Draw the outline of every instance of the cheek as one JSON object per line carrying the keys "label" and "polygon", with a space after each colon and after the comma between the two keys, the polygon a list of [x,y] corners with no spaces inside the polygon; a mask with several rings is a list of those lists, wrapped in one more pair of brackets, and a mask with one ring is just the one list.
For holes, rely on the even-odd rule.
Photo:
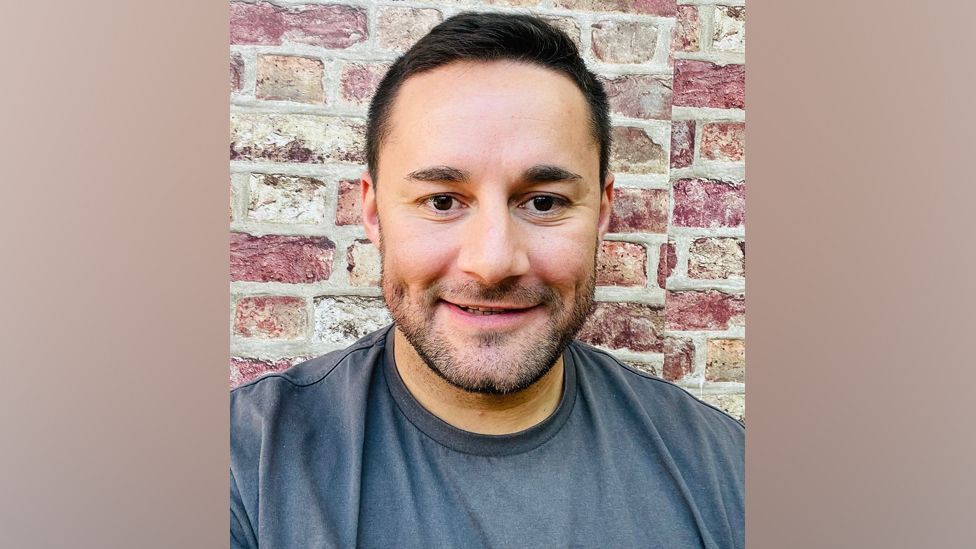
{"label": "cheek", "polygon": [[578,231],[558,234],[545,235],[535,239],[529,250],[533,274],[551,286],[562,287],[568,291],[577,286],[595,266],[594,257],[596,250],[596,234],[591,231]]}
{"label": "cheek", "polygon": [[392,276],[409,285],[425,285],[442,276],[448,271],[455,256],[453,240],[449,233],[432,231],[429,224],[413,224],[401,222],[393,226],[382,225],[382,235],[385,249],[384,262],[384,270],[388,276]]}

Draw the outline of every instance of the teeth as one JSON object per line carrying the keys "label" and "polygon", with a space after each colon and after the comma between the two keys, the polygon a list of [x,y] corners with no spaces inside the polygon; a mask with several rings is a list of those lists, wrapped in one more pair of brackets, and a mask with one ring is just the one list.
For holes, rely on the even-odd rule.
{"label": "teeth", "polygon": [[486,309],[471,307],[465,307],[461,306],[462,309],[473,314],[480,315],[491,315],[500,313],[505,312],[505,310],[493,309]]}

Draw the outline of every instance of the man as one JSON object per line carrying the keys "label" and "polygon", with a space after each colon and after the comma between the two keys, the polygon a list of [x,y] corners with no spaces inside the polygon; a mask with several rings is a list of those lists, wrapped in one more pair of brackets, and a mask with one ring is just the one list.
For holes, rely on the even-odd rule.
{"label": "man", "polygon": [[609,223],[614,176],[608,172],[609,122],[606,95],[565,35],[536,19],[522,15],[462,14],[442,22],[394,64],[380,85],[370,108],[367,143],[368,172],[362,175],[363,215],[367,236],[380,247],[383,260],[382,290],[395,325],[362,338],[352,346],[246,384],[232,392],[231,539],[234,547],[743,547],[743,426],[675,386],[624,366],[608,354],[572,340],[592,307],[597,249]]}

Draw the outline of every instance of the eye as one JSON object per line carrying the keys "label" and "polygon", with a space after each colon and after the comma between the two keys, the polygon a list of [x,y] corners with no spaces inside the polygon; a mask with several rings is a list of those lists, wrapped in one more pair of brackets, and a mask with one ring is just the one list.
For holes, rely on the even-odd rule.
{"label": "eye", "polygon": [[544,217],[549,217],[557,215],[565,209],[568,205],[568,201],[562,198],[551,195],[537,195],[522,203],[520,207],[537,216]]}
{"label": "eye", "polygon": [[550,196],[538,196],[531,200],[533,206],[536,210],[545,212],[550,210],[554,205],[554,198]]}
{"label": "eye", "polygon": [[463,205],[458,199],[451,195],[445,194],[439,195],[432,195],[422,199],[421,205],[430,212],[436,215],[443,215],[457,213]]}
{"label": "eye", "polygon": [[446,195],[438,195],[430,199],[430,202],[434,209],[441,211],[449,211],[455,200],[451,197]]}

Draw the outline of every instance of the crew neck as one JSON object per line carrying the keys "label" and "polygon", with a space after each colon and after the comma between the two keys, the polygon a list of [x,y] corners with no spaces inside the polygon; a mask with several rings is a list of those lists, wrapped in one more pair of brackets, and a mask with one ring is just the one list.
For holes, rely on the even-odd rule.
{"label": "crew neck", "polygon": [[576,400],[577,388],[576,362],[568,345],[563,353],[564,375],[563,391],[556,409],[543,421],[527,429],[515,433],[500,435],[479,434],[457,428],[437,417],[420,404],[405,385],[396,367],[394,356],[394,337],[395,327],[391,327],[385,335],[383,369],[387,385],[394,400],[401,411],[414,426],[434,441],[450,449],[464,453],[485,456],[503,456],[527,452],[545,443],[559,431],[569,418]]}

